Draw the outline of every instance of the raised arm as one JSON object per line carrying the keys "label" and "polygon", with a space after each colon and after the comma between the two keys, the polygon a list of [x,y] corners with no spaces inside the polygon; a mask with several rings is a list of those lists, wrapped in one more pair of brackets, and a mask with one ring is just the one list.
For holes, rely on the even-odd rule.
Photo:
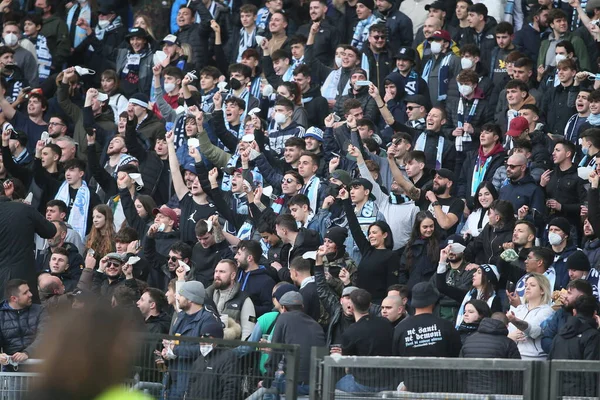
{"label": "raised arm", "polygon": [[348,191],[343,188],[339,190],[339,195],[342,200],[343,205],[346,215],[351,233],[357,246],[362,254],[364,255],[373,248],[370,244],[361,228],[353,207],[349,197]]}
{"label": "raised arm", "polygon": [[177,195],[180,202],[189,191],[185,183],[180,170],[180,165],[176,153],[174,142],[174,131],[170,131],[166,134],[166,138],[168,149],[168,157],[173,186]]}

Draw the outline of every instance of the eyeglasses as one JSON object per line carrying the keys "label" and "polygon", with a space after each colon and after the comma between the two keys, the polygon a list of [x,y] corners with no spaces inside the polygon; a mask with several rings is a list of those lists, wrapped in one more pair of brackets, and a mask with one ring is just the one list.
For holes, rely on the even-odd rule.
{"label": "eyeglasses", "polygon": [[409,111],[413,111],[412,110],[420,108],[422,106],[408,106],[405,108]]}
{"label": "eyeglasses", "polygon": [[386,36],[379,35],[376,35],[372,36],[374,40],[386,40]]}
{"label": "eyeglasses", "polygon": [[514,164],[506,164],[506,167],[510,169],[515,169],[524,165],[525,164],[512,165]]}
{"label": "eyeglasses", "polygon": [[182,259],[175,256],[171,256],[170,259],[171,262],[176,262]]}
{"label": "eyeglasses", "polygon": [[281,181],[282,185],[284,183],[292,184],[290,183],[297,183],[297,181],[291,178],[283,178]]}
{"label": "eyeglasses", "polygon": [[49,122],[49,124],[47,125],[52,126],[66,126],[65,124],[57,122]]}

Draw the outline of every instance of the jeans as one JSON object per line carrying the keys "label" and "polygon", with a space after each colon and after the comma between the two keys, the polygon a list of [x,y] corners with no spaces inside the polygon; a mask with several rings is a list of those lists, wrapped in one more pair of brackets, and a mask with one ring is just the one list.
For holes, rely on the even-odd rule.
{"label": "jeans", "polygon": [[[276,376],[272,383],[272,388],[276,388],[279,394],[264,394],[263,400],[280,400],[280,394],[285,394],[286,388],[286,383],[285,374],[276,375]],[[297,391],[297,395],[302,395],[304,396],[309,394],[309,385],[302,382],[298,384]]]}
{"label": "jeans", "polygon": [[336,389],[346,392],[353,393],[378,392],[383,391],[389,389],[386,387],[371,387],[367,386],[357,383],[353,375],[347,374],[336,383]]}

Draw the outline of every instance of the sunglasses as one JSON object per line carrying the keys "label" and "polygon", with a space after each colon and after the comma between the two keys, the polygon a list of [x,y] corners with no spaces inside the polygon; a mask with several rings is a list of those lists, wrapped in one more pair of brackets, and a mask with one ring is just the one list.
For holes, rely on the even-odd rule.
{"label": "sunglasses", "polygon": [[378,35],[374,35],[373,38],[375,40],[386,40],[386,36]]}
{"label": "sunglasses", "polygon": [[117,268],[121,268],[121,264],[119,263],[113,262],[109,262],[107,266],[107,268],[111,268],[112,267]]}
{"label": "sunglasses", "polygon": [[171,262],[176,262],[182,259],[175,256],[171,256],[170,259]]}
{"label": "sunglasses", "polygon": [[282,185],[284,183],[292,184],[290,183],[294,183],[297,181],[291,178],[283,178],[281,181]]}
{"label": "sunglasses", "polygon": [[408,106],[405,108],[409,111],[413,111],[412,110],[420,108],[422,106]]}
{"label": "sunglasses", "polygon": [[506,167],[510,169],[513,169],[523,166],[522,164],[516,165],[510,164],[506,164]]}

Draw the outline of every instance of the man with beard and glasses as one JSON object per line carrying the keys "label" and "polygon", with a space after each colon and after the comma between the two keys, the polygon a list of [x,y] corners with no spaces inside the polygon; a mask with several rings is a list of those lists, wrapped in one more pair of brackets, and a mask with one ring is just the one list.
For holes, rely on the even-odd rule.
{"label": "man with beard and glasses", "polygon": [[51,117],[48,126],[48,133],[52,143],[56,143],[57,139],[66,135],[68,131],[67,121],[64,119],[67,117],[56,115]]}
{"label": "man with beard and glasses", "polygon": [[[469,270],[465,269],[468,263],[464,258],[464,251],[466,247],[466,243],[464,239],[461,235],[455,234],[450,236],[446,239],[450,249],[446,261],[449,266],[445,276],[447,285],[466,291],[470,290],[472,286],[472,278],[475,271],[474,269]],[[451,321],[455,321],[460,307],[459,303],[444,294],[440,299],[438,310],[439,316],[444,319]],[[433,275],[432,282],[437,278]]]}
{"label": "man with beard and glasses", "polygon": [[272,290],[275,283],[264,266],[259,264],[262,253],[261,245],[257,241],[251,240],[243,240],[239,242],[235,256],[235,260],[239,268],[239,276],[237,276],[237,281],[241,286],[240,290],[247,293],[252,300],[255,307],[257,318],[272,309]]}
{"label": "man with beard and glasses", "polygon": [[256,324],[256,314],[253,302],[247,293],[241,291],[241,284],[236,280],[237,272],[237,266],[236,262],[230,259],[224,259],[217,264],[214,271],[214,281],[212,285],[207,288],[207,297],[212,298],[215,304],[225,326],[224,331],[224,339],[235,340],[246,340],[251,334]]}
{"label": "man with beard and glasses", "polygon": [[122,274],[126,270],[122,266],[126,265],[126,256],[115,253],[109,253],[100,260],[98,269],[93,273],[92,291],[99,295],[106,300],[112,299],[115,289],[119,286],[123,284],[129,288],[138,291],[140,287],[137,280],[130,274]]}
{"label": "man with beard and glasses", "polygon": [[542,332],[542,339],[541,344],[544,352],[549,353],[551,348],[552,342],[554,338],[565,324],[569,317],[573,315],[573,308],[576,300],[581,296],[593,296],[593,289],[590,283],[582,279],[576,279],[568,283],[566,293],[561,291],[559,300],[562,304],[562,306],[541,324]]}
{"label": "man with beard and glasses", "polygon": [[464,202],[460,199],[450,195],[454,185],[455,178],[453,172],[445,168],[440,168],[436,173],[431,190],[426,191],[421,191],[421,197],[418,202],[423,205],[422,208],[426,208],[435,218],[437,225],[447,234],[454,234],[461,215],[464,209]]}
{"label": "man with beard and glasses", "polygon": [[[181,241],[165,241],[162,245],[173,243],[168,249],[168,257],[161,256],[166,252],[164,248],[160,249],[161,242],[154,242],[154,236],[149,239],[150,231],[144,244],[144,253],[151,265],[151,270],[148,279],[148,283],[151,287],[155,287],[166,292],[170,280],[177,277],[176,272],[180,266],[180,262],[192,267],[190,259],[193,251],[189,245]],[[162,254],[157,254],[158,251]],[[157,225],[156,222],[153,226]],[[153,233],[153,236],[157,233]]]}

